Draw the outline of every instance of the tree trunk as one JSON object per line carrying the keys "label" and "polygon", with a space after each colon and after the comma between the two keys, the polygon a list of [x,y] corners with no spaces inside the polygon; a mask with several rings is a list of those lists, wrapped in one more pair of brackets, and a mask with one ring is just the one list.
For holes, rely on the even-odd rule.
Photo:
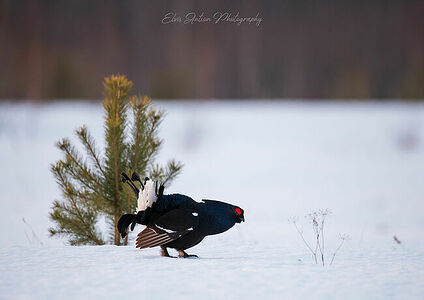
{"label": "tree trunk", "polygon": [[114,230],[114,245],[120,246],[120,234],[117,227],[118,221],[120,217],[120,211],[118,210],[115,211]]}
{"label": "tree trunk", "polygon": [[[128,194],[127,197],[127,213],[130,213],[130,194]],[[129,230],[128,229],[128,233],[125,237],[123,243],[123,245],[126,245],[124,246],[128,245]],[[131,173],[133,173],[132,171]]]}

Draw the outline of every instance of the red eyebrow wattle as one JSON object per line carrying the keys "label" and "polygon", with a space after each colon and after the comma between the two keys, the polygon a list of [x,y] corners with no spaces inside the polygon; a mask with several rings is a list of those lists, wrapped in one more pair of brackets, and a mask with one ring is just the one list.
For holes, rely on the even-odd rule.
{"label": "red eyebrow wattle", "polygon": [[235,209],[235,210],[238,215],[241,215],[241,210],[238,208]]}

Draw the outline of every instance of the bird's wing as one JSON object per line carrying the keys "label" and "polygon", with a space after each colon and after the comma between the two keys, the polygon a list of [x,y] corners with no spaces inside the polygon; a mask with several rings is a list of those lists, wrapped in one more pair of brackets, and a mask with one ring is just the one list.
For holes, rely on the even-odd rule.
{"label": "bird's wing", "polygon": [[140,248],[141,249],[149,247],[153,247],[163,245],[172,241],[178,238],[180,235],[175,233],[171,234],[164,232],[160,233],[160,229],[159,231],[155,226],[149,227],[151,226],[147,226],[143,231],[138,234],[136,241],[136,248]]}
{"label": "bird's wing", "polygon": [[153,224],[151,224],[138,234],[136,242],[136,247],[141,249],[149,247],[154,247],[166,244],[193,230],[198,224],[198,212],[192,209],[184,208],[178,208],[180,209],[175,209],[163,215]]}

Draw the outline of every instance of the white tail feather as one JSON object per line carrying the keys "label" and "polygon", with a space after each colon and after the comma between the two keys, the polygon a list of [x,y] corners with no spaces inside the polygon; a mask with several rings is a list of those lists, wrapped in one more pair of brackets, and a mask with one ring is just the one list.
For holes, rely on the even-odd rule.
{"label": "white tail feather", "polygon": [[156,202],[158,198],[155,191],[155,184],[153,180],[149,179],[146,183],[144,188],[139,194],[138,200],[138,204],[136,212],[143,211],[152,206],[154,202]]}

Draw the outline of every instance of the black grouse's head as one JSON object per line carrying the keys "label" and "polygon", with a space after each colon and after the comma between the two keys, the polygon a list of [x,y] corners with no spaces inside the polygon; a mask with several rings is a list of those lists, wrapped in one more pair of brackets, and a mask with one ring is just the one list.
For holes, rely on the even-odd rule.
{"label": "black grouse's head", "polygon": [[240,223],[245,221],[244,216],[244,210],[239,207],[235,206],[234,209],[235,221],[236,223]]}

